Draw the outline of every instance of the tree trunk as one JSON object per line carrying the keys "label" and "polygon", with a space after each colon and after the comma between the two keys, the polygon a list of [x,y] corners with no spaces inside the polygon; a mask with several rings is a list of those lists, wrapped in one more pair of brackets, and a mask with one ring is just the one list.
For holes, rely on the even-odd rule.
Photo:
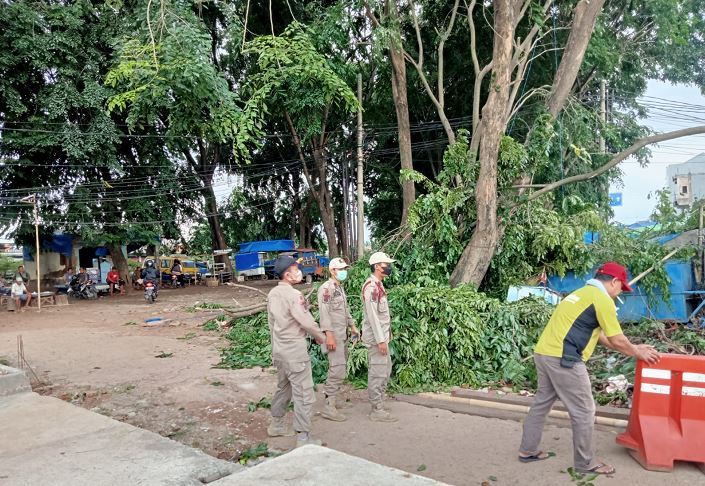
{"label": "tree trunk", "polygon": [[[218,212],[217,202],[211,182],[210,176],[206,174],[201,177],[205,185],[203,193],[206,203],[206,208],[207,218],[211,232],[213,250],[223,250],[228,248],[224,238]],[[220,263],[224,263],[226,271],[233,272],[232,262],[229,255],[215,255],[214,261]]]}
{"label": "tree trunk", "polygon": [[[401,169],[413,170],[410,127],[410,121],[408,103],[406,68],[405,61],[401,47],[401,39],[397,31],[389,39],[389,51],[392,69],[392,77],[391,82],[393,99],[395,107],[398,127],[398,140],[400,155]],[[413,180],[402,181],[402,190],[403,204],[401,222],[402,227],[406,223],[410,207],[415,202],[415,186]],[[387,7],[390,17],[395,18],[399,17],[395,0],[387,0]]]}
{"label": "tree trunk", "polygon": [[330,258],[338,257],[340,253],[334,214],[327,182],[327,163],[320,149],[314,147],[313,154],[314,161],[318,171],[319,185],[316,191],[316,197],[322,222],[328,243]]}
{"label": "tree trunk", "polygon": [[450,280],[452,286],[469,283],[479,286],[489,266],[498,244],[501,231],[497,218],[497,163],[500,140],[506,129],[506,105],[508,101],[511,78],[511,67],[514,33],[514,11],[511,0],[495,0],[493,64],[490,89],[486,103],[482,110],[483,128],[480,138],[479,153],[480,166],[476,189],[477,224],[472,236],[452,274]]}
{"label": "tree trunk", "polygon": [[573,24],[563,54],[559,68],[554,78],[552,89],[547,102],[548,110],[554,119],[562,109],[574,84],[584,57],[585,52],[592,35],[597,17],[606,0],[580,0],[574,11]]}
{"label": "tree trunk", "polygon": [[128,262],[122,251],[121,245],[118,243],[106,245],[111,255],[113,264],[117,269],[121,277],[125,282],[125,292],[129,292],[132,282],[132,275],[129,269]]}

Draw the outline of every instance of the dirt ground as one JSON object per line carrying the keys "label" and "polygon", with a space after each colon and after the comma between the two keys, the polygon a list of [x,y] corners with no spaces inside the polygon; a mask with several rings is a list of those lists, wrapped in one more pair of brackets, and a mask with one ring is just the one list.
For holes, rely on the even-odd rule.
{"label": "dirt ground", "polygon": [[[249,410],[249,405],[273,394],[276,383],[271,369],[227,370],[213,368],[219,361],[219,350],[228,343],[219,331],[203,331],[202,324],[220,313],[216,310],[191,314],[186,309],[198,302],[232,304],[235,298],[240,305],[261,301],[262,295],[241,288],[194,288],[161,290],[157,304],[146,305],[140,292],[92,301],[73,301],[68,307],[52,307],[20,313],[0,312],[0,357],[13,367],[17,365],[17,337],[22,336],[25,357],[43,384],[34,384],[37,392],[61,398],[88,409],[152,431],[226,460],[237,460],[243,451],[267,440],[271,450],[286,451],[294,447],[294,438],[266,439],[267,409]],[[373,424],[365,417],[369,410],[364,391],[346,391],[351,406],[347,423],[333,423],[315,415],[312,430],[327,446],[380,463],[456,485],[523,484],[556,485],[575,484],[565,472],[572,458],[570,429],[563,427],[547,426],[544,446],[559,455],[541,463],[522,465],[515,459],[521,424],[508,420],[488,419],[392,401],[391,407],[401,420],[393,424]],[[644,471],[614,441],[616,430],[595,434],[599,454],[617,466],[618,474],[613,478],[599,478],[599,484],[617,484],[620,477],[645,486],[662,484],[667,480],[679,485],[702,484],[703,475],[690,465],[679,465],[672,476]],[[167,322],[147,327],[145,320],[159,316]],[[266,292],[274,283],[257,282],[249,284]],[[323,401],[319,394],[316,410],[320,411]]]}

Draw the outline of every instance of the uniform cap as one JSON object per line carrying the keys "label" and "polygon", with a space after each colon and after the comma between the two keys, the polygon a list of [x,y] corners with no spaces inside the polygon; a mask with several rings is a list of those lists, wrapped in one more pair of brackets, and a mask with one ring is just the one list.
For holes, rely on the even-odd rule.
{"label": "uniform cap", "polygon": [[329,265],[329,269],[334,270],[349,268],[350,266],[344,259],[340,258],[334,258],[330,261]]}
{"label": "uniform cap", "polygon": [[369,265],[373,265],[381,263],[393,263],[397,261],[389,257],[386,253],[382,252],[377,252],[372,254],[369,260]]}
{"label": "uniform cap", "polygon": [[274,264],[274,271],[280,278],[292,265],[298,265],[297,261],[293,257],[289,256],[279,256],[276,260]]}
{"label": "uniform cap", "polygon": [[627,276],[627,272],[625,267],[615,262],[607,262],[600,267],[597,271],[597,274],[607,275],[615,278],[622,283],[622,290],[626,292],[632,292],[632,288],[628,285]]}

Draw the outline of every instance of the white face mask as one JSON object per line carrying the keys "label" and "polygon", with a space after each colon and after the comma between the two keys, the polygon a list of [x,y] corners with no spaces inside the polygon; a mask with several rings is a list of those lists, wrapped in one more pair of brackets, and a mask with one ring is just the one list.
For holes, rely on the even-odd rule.
{"label": "white face mask", "polygon": [[303,279],[303,274],[300,269],[298,269],[291,273],[290,274],[290,279],[295,283],[301,282]]}

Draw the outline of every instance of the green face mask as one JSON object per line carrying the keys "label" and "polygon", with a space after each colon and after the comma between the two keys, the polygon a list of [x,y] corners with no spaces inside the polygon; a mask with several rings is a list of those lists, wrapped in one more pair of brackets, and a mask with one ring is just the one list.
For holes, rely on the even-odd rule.
{"label": "green face mask", "polygon": [[337,280],[341,282],[346,280],[348,275],[348,274],[347,270],[339,270],[336,275]]}

